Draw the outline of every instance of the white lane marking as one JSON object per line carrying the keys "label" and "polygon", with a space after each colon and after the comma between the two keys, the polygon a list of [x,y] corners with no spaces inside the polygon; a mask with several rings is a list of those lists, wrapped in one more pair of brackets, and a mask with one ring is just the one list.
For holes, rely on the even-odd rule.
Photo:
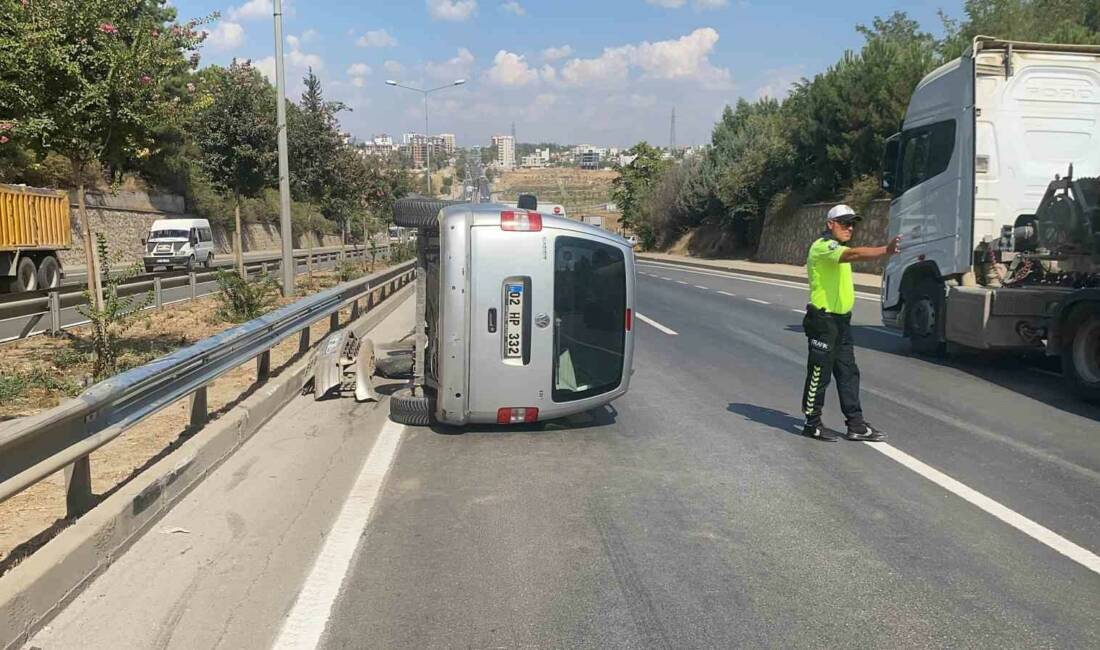
{"label": "white lane marking", "polygon": [[703,290],[708,290],[709,292],[709,288],[701,285],[694,285],[695,288]]}
{"label": "white lane marking", "polygon": [[332,608],[364,531],[368,524],[383,484],[395,458],[405,430],[405,426],[387,421],[366,460],[326,539],[309,575],[284,623],[273,648],[280,650],[314,650],[319,644],[331,614]]}
{"label": "white lane marking", "polygon": [[766,301],[754,298],[748,298],[749,301],[765,305],[770,305],[771,303]]}
{"label": "white lane marking", "polygon": [[801,309],[792,309],[793,312],[801,314],[805,314],[805,310]]}
{"label": "white lane marking", "polygon": [[1047,528],[1010,509],[889,444],[869,442],[865,444],[1000,520],[1072,560],[1077,562],[1095,573],[1100,574],[1100,557],[1088,550],[1070,541]]}
{"label": "white lane marking", "polygon": [[673,336],[678,336],[679,333],[647,317],[640,313],[635,312],[635,316],[640,320],[661,331],[666,334]]}
{"label": "white lane marking", "polygon": [[684,281],[678,280],[676,280],[677,283],[683,285],[688,285],[689,283]]}
{"label": "white lane marking", "polygon": [[732,297],[736,297],[736,294],[731,293],[724,291],[720,290],[716,292],[718,293],[725,296]]}
{"label": "white lane marking", "polygon": [[668,281],[672,281],[672,278],[661,276],[661,278],[660,279]]}
{"label": "white lane marking", "polygon": [[[767,285],[806,290],[807,286],[805,282],[796,282],[776,279],[764,278],[757,276],[748,276],[731,272],[713,271],[703,271],[685,268],[681,266],[665,264],[646,260],[637,264],[649,264],[664,270],[675,270],[679,272],[733,279]],[[879,296],[863,292],[856,292],[855,298],[866,301],[880,302]]]}

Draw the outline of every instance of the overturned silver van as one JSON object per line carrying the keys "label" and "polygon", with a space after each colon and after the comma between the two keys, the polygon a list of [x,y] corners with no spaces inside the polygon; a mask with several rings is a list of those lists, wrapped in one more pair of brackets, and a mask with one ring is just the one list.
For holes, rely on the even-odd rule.
{"label": "overturned silver van", "polygon": [[414,384],[391,399],[391,418],[407,424],[527,423],[548,420],[587,411],[608,403],[628,392],[632,364],[635,273],[631,244],[608,231],[535,210],[521,210],[504,204],[476,203],[441,206],[435,200],[396,206],[396,222],[421,228],[418,249],[422,279],[418,279],[418,312],[423,313]]}

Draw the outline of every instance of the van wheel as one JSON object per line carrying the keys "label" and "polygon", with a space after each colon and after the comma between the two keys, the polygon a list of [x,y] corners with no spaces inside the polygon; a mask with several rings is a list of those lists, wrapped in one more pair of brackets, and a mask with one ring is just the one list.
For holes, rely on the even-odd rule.
{"label": "van wheel", "polygon": [[213,266],[214,260],[214,254],[209,254],[206,259],[203,265],[205,269],[209,270]]}
{"label": "van wheel", "polygon": [[946,346],[943,336],[944,330],[945,297],[942,283],[931,278],[926,278],[919,281],[902,295],[906,305],[905,326],[905,335],[909,338],[913,352],[920,354],[936,356],[944,354]]}
{"label": "van wheel", "polygon": [[1063,374],[1071,390],[1081,398],[1088,401],[1100,401],[1100,305],[1086,305],[1077,308],[1066,322],[1066,344],[1062,346],[1061,357]]}
{"label": "van wheel", "polygon": [[400,227],[436,229],[438,226],[439,211],[455,202],[422,198],[404,198],[396,201],[394,207],[394,224]]}
{"label": "van wheel", "polygon": [[57,259],[51,255],[43,258],[38,266],[37,275],[37,283],[39,289],[52,289],[60,286],[61,280],[61,268]]}
{"label": "van wheel", "polygon": [[195,263],[195,256],[191,255],[188,259],[184,267],[186,271],[190,272],[194,269]]}
{"label": "van wheel", "polygon": [[404,388],[393,394],[390,400],[390,419],[400,424],[415,426],[427,426],[432,423],[434,408],[434,398],[421,387],[422,395],[414,395],[411,388]]}
{"label": "van wheel", "polygon": [[38,279],[37,270],[33,260],[29,257],[22,257],[17,265],[15,275],[10,285],[13,292],[35,291],[38,286]]}

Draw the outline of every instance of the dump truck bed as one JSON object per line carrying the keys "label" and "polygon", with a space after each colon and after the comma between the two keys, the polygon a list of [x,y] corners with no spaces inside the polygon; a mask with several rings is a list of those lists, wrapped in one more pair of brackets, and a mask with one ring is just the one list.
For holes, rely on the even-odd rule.
{"label": "dump truck bed", "polygon": [[0,251],[25,250],[59,250],[71,247],[72,237],[70,222],[70,207],[68,194],[64,191],[0,184]]}

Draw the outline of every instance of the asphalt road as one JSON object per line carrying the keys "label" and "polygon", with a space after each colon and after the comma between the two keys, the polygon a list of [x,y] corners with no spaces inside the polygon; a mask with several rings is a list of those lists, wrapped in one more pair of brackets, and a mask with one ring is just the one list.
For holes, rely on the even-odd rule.
{"label": "asphalt road", "polygon": [[[806,290],[794,284],[641,264],[635,370],[631,392],[609,409],[535,428],[450,431],[381,427],[379,415],[341,401],[297,401],[178,507],[31,643],[40,647],[257,647],[394,648],[1057,647],[1100,647],[1100,410],[1069,399],[1044,361],[971,357],[944,363],[907,356],[904,340],[880,328],[875,297],[858,300],[855,330],[868,420],[890,433],[888,445],[816,442],[796,435],[806,342],[800,325]],[[243,518],[287,522],[279,535],[256,536]],[[221,539],[218,552],[186,559],[185,545],[204,545],[207,538]],[[324,481],[285,465],[309,466],[318,453],[327,459]],[[842,420],[831,392],[825,422],[839,429]],[[188,529],[191,540],[161,532],[172,526]],[[183,567],[197,578],[174,579],[171,567]]]}

